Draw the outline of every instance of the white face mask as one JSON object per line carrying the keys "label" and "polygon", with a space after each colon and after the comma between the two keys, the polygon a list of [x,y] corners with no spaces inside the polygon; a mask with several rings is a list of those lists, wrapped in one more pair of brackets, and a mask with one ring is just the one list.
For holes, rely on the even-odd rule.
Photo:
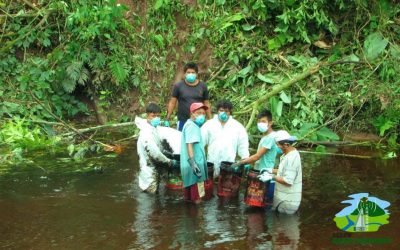
{"label": "white face mask", "polygon": [[267,131],[269,127],[268,123],[260,122],[261,123],[257,123],[257,127],[258,129],[261,133],[265,133]]}

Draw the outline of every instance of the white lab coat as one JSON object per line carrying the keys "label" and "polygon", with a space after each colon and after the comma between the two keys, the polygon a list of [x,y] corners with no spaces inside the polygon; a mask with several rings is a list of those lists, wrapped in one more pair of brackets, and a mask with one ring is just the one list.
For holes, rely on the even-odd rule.
{"label": "white lab coat", "polygon": [[137,150],[139,157],[140,170],[138,178],[139,178],[139,186],[142,190],[154,193],[157,191],[158,176],[157,174],[156,165],[159,167],[168,167],[170,160],[163,153],[164,150],[169,151],[174,154],[179,154],[180,150],[181,136],[181,132],[171,128],[163,127],[159,126],[155,128],[148,123],[146,120],[136,116],[135,121],[136,126],[140,129],[139,137],[137,143]]}
{"label": "white lab coat", "polygon": [[220,163],[223,161],[235,162],[237,153],[241,159],[248,158],[249,156],[249,144],[247,132],[243,125],[236,120],[231,115],[223,127],[216,114],[212,119],[206,122],[201,128],[202,136],[204,144],[208,146],[207,155],[207,161],[214,163],[214,177],[218,176],[220,171]]}

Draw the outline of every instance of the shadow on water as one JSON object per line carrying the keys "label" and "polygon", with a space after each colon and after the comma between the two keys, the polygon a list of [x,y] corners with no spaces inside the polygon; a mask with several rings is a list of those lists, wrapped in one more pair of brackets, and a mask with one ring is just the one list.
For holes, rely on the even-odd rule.
{"label": "shadow on water", "polygon": [[[354,159],[302,154],[303,172],[303,198],[299,214],[291,216],[277,214],[272,211],[247,207],[243,202],[243,192],[237,199],[223,200],[216,197],[198,206],[184,203],[180,192],[162,188],[159,195],[150,195],[139,191],[137,184],[138,163],[135,148],[131,147],[115,158],[89,159],[80,163],[67,163],[61,158],[53,157],[49,160],[45,155],[36,158],[33,163],[41,167],[20,168],[16,167],[9,173],[0,177],[0,248],[9,249],[202,249],[332,249],[340,247],[332,243],[332,238],[343,235],[333,220],[336,213],[347,205],[339,203],[347,198],[349,194],[365,192],[390,202],[390,222],[375,233],[353,234],[349,237],[358,237],[391,238],[392,244],[379,247],[386,249],[399,245],[398,233],[400,229],[399,209],[400,203],[400,160]],[[46,171],[47,167],[60,169],[74,166],[70,165],[78,164],[101,171],[78,172],[71,171]],[[370,245],[351,245],[353,249],[363,249],[378,246]]]}

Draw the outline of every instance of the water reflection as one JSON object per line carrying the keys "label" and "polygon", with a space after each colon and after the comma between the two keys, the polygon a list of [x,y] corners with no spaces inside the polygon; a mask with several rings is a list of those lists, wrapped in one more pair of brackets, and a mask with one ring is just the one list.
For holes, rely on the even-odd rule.
{"label": "water reflection", "polygon": [[204,245],[205,247],[212,248],[216,246],[220,246],[225,244],[228,242],[234,242],[238,241],[243,238],[242,236],[245,232],[245,228],[243,218],[243,209],[241,205],[240,200],[238,197],[230,199],[224,199],[215,197],[210,201],[207,202],[209,203],[205,208],[206,212],[203,216],[204,223],[203,230],[208,233],[207,240]]}
{"label": "water reflection", "polygon": [[252,249],[272,249],[272,238],[268,229],[273,227],[272,222],[271,214],[267,214],[263,209],[253,208],[247,208],[246,220],[246,237],[247,245]]}
{"label": "water reflection", "polygon": [[152,195],[145,193],[141,192],[137,192],[137,197],[141,202],[137,203],[135,214],[131,230],[137,236],[137,240],[133,246],[133,248],[141,246],[144,249],[150,249],[154,248],[157,244],[157,239],[156,235],[158,231],[156,230],[157,226],[157,199]]}
{"label": "water reflection", "polygon": [[297,214],[292,215],[282,214],[276,214],[275,216],[271,216],[272,222],[272,239],[274,243],[276,249],[297,249],[300,237],[299,224],[300,226],[299,217]]}
{"label": "water reflection", "polygon": [[182,207],[181,214],[178,218],[174,227],[174,232],[173,239],[170,249],[200,249],[200,245],[202,241],[202,234],[199,229],[199,225],[201,222],[199,218],[203,212],[202,208],[190,203],[185,203]]}
{"label": "water reflection", "polygon": [[[49,175],[44,179],[42,170],[34,169],[20,173],[16,172],[9,176],[0,176],[0,248],[15,249],[47,249],[57,247],[63,249],[191,249],[333,249],[338,247],[331,244],[332,235],[339,232],[333,221],[334,215],[344,207],[339,202],[346,199],[348,194],[359,192],[367,192],[392,203],[390,222],[378,232],[381,237],[390,237],[395,245],[400,245],[398,234],[400,213],[400,173],[398,160],[386,161],[313,156],[303,156],[304,182],[303,200],[300,208],[301,216],[278,214],[273,211],[246,207],[243,201],[243,192],[238,198],[224,200],[216,197],[198,206],[184,203],[180,192],[166,190],[162,188],[160,194],[154,195],[141,192],[137,187],[137,158],[133,149],[103,164],[105,169],[103,173],[59,175]],[[45,169],[47,164],[58,164],[44,158],[40,165]],[[357,250],[363,246],[354,246]]]}

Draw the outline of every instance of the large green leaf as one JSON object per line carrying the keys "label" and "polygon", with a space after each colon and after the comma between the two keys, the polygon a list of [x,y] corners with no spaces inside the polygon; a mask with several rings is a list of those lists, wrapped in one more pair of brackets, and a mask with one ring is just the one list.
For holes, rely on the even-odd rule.
{"label": "large green leaf", "polygon": [[157,0],[154,6],[154,9],[157,10],[162,7],[164,1],[162,0]]}
{"label": "large green leaf", "polygon": [[283,107],[283,102],[279,100],[276,96],[272,97],[271,97],[269,101],[270,103],[270,107],[274,117],[276,117],[273,119],[278,120],[280,116],[281,118]]}
{"label": "large green leaf", "polygon": [[242,69],[237,73],[242,76],[246,76],[250,71],[251,69],[251,65],[248,65],[248,66]]}
{"label": "large green leaf", "polygon": [[323,141],[326,140],[332,140],[336,141],[340,139],[338,135],[328,128],[327,127],[323,127],[317,131],[317,133],[318,139]]}
{"label": "large green leaf", "polygon": [[74,61],[70,63],[66,69],[66,70],[68,77],[75,81],[77,81],[80,77],[83,66],[83,63],[79,61]]}
{"label": "large green leaf", "polygon": [[281,101],[280,100],[277,104],[276,108],[275,110],[278,117],[281,117],[282,115],[283,106],[283,102]]}
{"label": "large green leaf", "polygon": [[84,85],[89,78],[89,74],[90,74],[87,68],[83,67],[85,68],[82,68],[82,70],[77,81],[78,81],[79,84]]}
{"label": "large green leaf", "polygon": [[257,76],[258,79],[264,82],[272,84],[274,83],[273,79],[272,79],[268,77],[263,75],[264,74],[258,73]]}
{"label": "large green leaf", "polygon": [[325,153],[326,151],[326,147],[322,145],[318,145],[315,149],[316,153],[317,152]]}
{"label": "large green leaf", "polygon": [[118,60],[114,60],[110,62],[109,67],[111,71],[113,76],[117,83],[120,83],[124,81],[127,77],[129,73],[129,71],[127,66],[125,63],[117,61]]}
{"label": "large green leaf", "polygon": [[237,13],[233,15],[228,18],[229,21],[232,22],[240,21],[240,20],[244,19],[245,16],[241,13]]}
{"label": "large green leaf", "polygon": [[396,125],[395,123],[389,120],[386,120],[379,128],[380,134],[379,134],[381,137],[384,136],[384,135],[387,129],[388,130],[392,128]]}
{"label": "large green leaf", "polygon": [[255,25],[246,24],[242,25],[242,27],[244,31],[248,31],[252,30],[257,26]]}
{"label": "large green leaf", "polygon": [[396,57],[394,58],[400,59],[400,46],[395,45],[391,45],[390,50],[390,52],[391,56]]}
{"label": "large green leaf", "polygon": [[224,0],[216,0],[216,4],[219,6],[220,6],[224,5],[226,1]]}
{"label": "large green leaf", "polygon": [[[302,137],[309,133],[312,129],[316,128],[319,125],[316,123],[304,123],[301,127],[297,132],[297,135],[298,133],[299,137]],[[316,137],[315,133],[313,133],[310,135],[308,136],[315,137]]]}
{"label": "large green leaf", "polygon": [[286,94],[284,91],[281,91],[280,96],[281,99],[284,103],[289,104],[291,103],[291,97],[287,95]]}
{"label": "large green leaf", "polygon": [[164,46],[164,40],[162,36],[163,35],[158,34],[154,36],[154,39],[160,48],[163,48]]}
{"label": "large green leaf", "polygon": [[62,80],[61,84],[64,90],[68,93],[72,93],[75,89],[76,85],[76,81],[69,78],[66,78]]}
{"label": "large green leaf", "polygon": [[364,42],[364,47],[366,58],[369,60],[373,60],[377,58],[385,49],[388,43],[388,40],[383,37],[380,33],[375,32],[369,35]]}
{"label": "large green leaf", "polygon": [[381,115],[375,119],[372,124],[379,130],[379,134],[380,136],[384,136],[385,132],[390,129],[394,127],[395,127],[396,123],[394,122],[382,115]]}
{"label": "large green leaf", "polygon": [[245,16],[241,13],[237,13],[235,14],[231,16],[230,16],[224,20],[223,25],[222,24],[221,29],[224,29],[232,25],[233,25],[233,23],[241,20],[244,19]]}

